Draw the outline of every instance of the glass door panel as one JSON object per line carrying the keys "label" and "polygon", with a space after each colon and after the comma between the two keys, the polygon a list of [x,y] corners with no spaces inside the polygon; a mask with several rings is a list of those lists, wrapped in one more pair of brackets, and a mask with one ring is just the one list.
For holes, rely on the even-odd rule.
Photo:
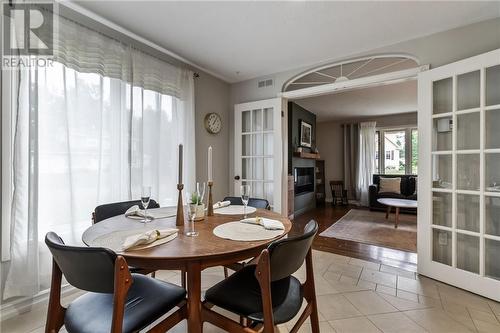
{"label": "glass door panel", "polygon": [[273,130],[273,109],[271,108],[264,108],[264,131]]}
{"label": "glass door panel", "polygon": [[452,198],[452,193],[434,192],[432,196],[432,201],[433,223],[435,225],[439,225],[448,227],[452,227],[452,209],[453,205]]}
{"label": "glass door panel", "polygon": [[263,123],[262,114],[262,110],[258,109],[252,111],[252,118],[253,116],[252,123],[252,130],[253,132],[262,131],[262,121]]}
{"label": "glass door panel", "polygon": [[485,156],[485,192],[500,192],[500,153],[486,153]]}
{"label": "glass door panel", "polygon": [[465,234],[457,233],[457,267],[464,270],[478,274],[479,272],[479,237]]}
{"label": "glass door panel", "polygon": [[480,206],[480,195],[457,194],[457,227],[458,229],[476,232],[479,232]]}
{"label": "glass door panel", "polygon": [[452,233],[449,231],[437,229],[433,229],[433,246],[432,257],[434,261],[451,266],[452,264]]}
{"label": "glass door panel", "polygon": [[452,189],[452,154],[447,154],[445,155],[432,155],[432,165],[433,171],[432,175],[433,183],[432,187],[435,188]]}
{"label": "glass door panel", "polygon": [[486,93],[485,91],[486,97],[486,106],[496,105],[500,104],[500,65],[492,66],[493,67],[486,68]]}
{"label": "glass door panel", "polygon": [[243,133],[252,131],[251,124],[251,111],[243,111],[242,114],[242,131]]}
{"label": "glass door panel", "polygon": [[493,110],[486,110],[485,113],[485,149],[500,149],[500,109],[495,109]]}
{"label": "glass door panel", "polygon": [[500,241],[495,240],[491,239],[485,239],[485,275],[495,279],[500,280],[500,262],[499,258],[500,248]]}
{"label": "glass door panel", "polygon": [[462,190],[473,190],[478,191],[480,187],[480,154],[457,154],[457,189]]}
{"label": "glass door panel", "polygon": [[453,111],[452,106],[453,105],[452,100],[452,82],[453,84],[452,78],[447,78],[437,81],[433,82],[433,114],[447,113]]}
{"label": "glass door panel", "polygon": [[489,235],[500,236],[500,197],[486,196],[485,199],[485,233]]}
{"label": "glass door panel", "polygon": [[480,149],[480,112],[472,112],[474,113],[469,113],[457,115],[457,150]]}
{"label": "glass door panel", "polygon": [[252,136],[252,140],[253,154],[255,156],[262,156],[263,154],[263,138],[261,133],[257,134],[253,134]]}
{"label": "glass door panel", "polygon": [[433,119],[433,123],[432,150],[435,151],[452,151],[452,141],[453,137],[452,134],[453,126],[453,122],[452,117],[444,117],[440,118]]}
{"label": "glass door panel", "polygon": [[480,71],[475,71],[473,72],[467,73],[457,76],[457,109],[462,110],[474,108],[478,108],[480,105]]}
{"label": "glass door panel", "polygon": [[243,134],[242,137],[242,156],[250,156],[252,155],[251,146],[251,135],[249,134]]}

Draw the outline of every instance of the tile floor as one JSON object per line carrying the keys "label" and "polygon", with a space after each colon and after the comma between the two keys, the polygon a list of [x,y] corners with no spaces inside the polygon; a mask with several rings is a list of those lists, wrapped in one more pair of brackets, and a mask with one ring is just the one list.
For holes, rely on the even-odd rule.
{"label": "tile floor", "polygon": [[[314,265],[321,332],[351,332],[355,333],[382,332],[500,332],[500,304],[484,298],[424,277],[419,277],[415,273],[375,263],[324,252],[314,251]],[[42,333],[46,309],[41,306],[28,312],[1,322],[0,333]],[[220,266],[203,271],[202,288],[206,289],[223,278],[223,271]],[[160,271],[157,277],[179,284],[180,275],[173,271]],[[280,332],[287,332],[293,327],[293,321],[279,326]],[[171,331],[176,333],[186,332],[186,325],[182,322]],[[204,332],[209,333],[221,332],[216,328],[205,323]],[[301,281],[306,276],[303,268],[295,274]],[[299,332],[310,332],[310,326],[307,322]],[[78,295],[74,295],[64,299],[68,302]]]}

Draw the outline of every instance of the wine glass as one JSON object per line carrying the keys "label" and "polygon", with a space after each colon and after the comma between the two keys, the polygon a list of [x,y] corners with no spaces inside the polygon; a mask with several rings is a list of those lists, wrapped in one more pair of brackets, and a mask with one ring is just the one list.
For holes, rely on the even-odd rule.
{"label": "wine glass", "polygon": [[198,205],[202,204],[204,202],[204,198],[206,189],[206,184],[205,182],[201,183],[201,187],[199,182],[197,182],[196,187],[199,201],[198,199]]}
{"label": "wine glass", "polygon": [[249,201],[251,189],[250,185],[241,185],[240,187],[241,197],[244,207],[244,218],[247,218],[246,211],[247,206]]}
{"label": "wine glass", "polygon": [[141,202],[144,209],[144,218],[142,222],[145,223],[149,222],[152,220],[148,218],[147,211],[148,206],[150,202],[151,192],[151,187],[149,186],[143,186],[142,189],[141,198]]}
{"label": "wine glass", "polygon": [[[185,226],[185,235],[191,237],[199,236],[198,235],[199,233],[195,231],[195,224],[194,222],[196,214],[198,203],[199,205],[199,196],[196,191],[193,193],[186,193],[186,200],[187,212],[188,220],[186,225]],[[194,196],[196,199],[194,204],[192,200]]]}

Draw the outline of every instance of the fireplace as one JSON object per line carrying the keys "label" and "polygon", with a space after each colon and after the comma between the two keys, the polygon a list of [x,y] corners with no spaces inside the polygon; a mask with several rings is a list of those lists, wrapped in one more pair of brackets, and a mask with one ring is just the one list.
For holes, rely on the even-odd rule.
{"label": "fireplace", "polygon": [[297,195],[314,192],[314,167],[295,167],[294,170],[294,185],[295,195]]}

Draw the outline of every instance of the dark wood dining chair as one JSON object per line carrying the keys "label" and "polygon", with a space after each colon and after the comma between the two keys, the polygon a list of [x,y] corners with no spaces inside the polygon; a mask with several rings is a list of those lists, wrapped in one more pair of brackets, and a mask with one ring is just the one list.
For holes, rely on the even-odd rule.
{"label": "dark wood dining chair", "polygon": [[[296,333],[306,319],[310,316],[313,333],[319,333],[318,311],[315,292],[311,245],[318,230],[318,223],[312,219],[305,227],[303,232],[300,236],[283,239],[271,243],[267,249],[263,250],[255,265],[248,265],[206,291],[202,312],[202,320],[210,323],[230,332],[258,332],[271,333],[275,332],[276,325],[291,321],[299,312],[304,298],[308,303],[291,331]],[[239,315],[245,319],[239,323],[210,309],[214,305]],[[297,278],[292,276],[306,260],[306,281],[302,285]]]}
{"label": "dark wood dining chair", "polygon": [[[248,206],[260,209],[265,209],[270,210],[270,205],[268,201],[269,200],[257,198],[250,198],[248,204]],[[230,201],[232,206],[233,205],[243,205],[243,203],[241,197],[236,197],[228,196],[223,199],[223,201]]]}
{"label": "dark wood dining chair", "polygon": [[[95,208],[92,214],[92,221],[94,224],[106,219],[116,216],[124,214],[130,208],[135,205],[142,207],[142,202],[139,200],[134,200],[132,201],[118,202],[100,205]],[[155,200],[151,199],[147,209],[160,208],[159,204]]]}
{"label": "dark wood dining chair", "polygon": [[[135,205],[142,207],[142,203],[141,200],[131,200],[133,201],[128,201],[111,203],[100,205],[95,208],[92,214],[92,224],[98,223],[104,220],[115,216],[122,215],[130,208]],[[145,274],[151,274],[152,277],[155,277],[156,273],[154,270],[141,268],[130,266],[129,269],[132,273]],[[148,208],[160,208],[159,204],[155,200],[151,199]],[[184,278],[181,277],[181,284],[185,289],[185,274],[181,274]]]}
{"label": "dark wood dining chair", "polygon": [[348,202],[347,191],[344,187],[344,183],[341,179],[337,181],[330,181],[330,187],[332,195],[333,200],[332,203],[333,207],[339,203],[342,205],[348,205]]}
{"label": "dark wood dining chair", "polygon": [[[187,317],[186,300],[186,292],[184,288],[139,274],[130,273],[126,260],[109,249],[101,248],[67,246],[57,234],[50,232],[46,235],[45,242],[53,256],[53,264],[49,303],[45,332],[50,333],[58,332],[64,324],[67,333],[120,333],[137,332],[152,324],[172,309],[179,307],[175,312],[155,325],[149,332],[165,332]],[[61,296],[61,280],[63,275],[72,286],[88,292],[70,303],[67,308],[62,307],[60,300]]]}

